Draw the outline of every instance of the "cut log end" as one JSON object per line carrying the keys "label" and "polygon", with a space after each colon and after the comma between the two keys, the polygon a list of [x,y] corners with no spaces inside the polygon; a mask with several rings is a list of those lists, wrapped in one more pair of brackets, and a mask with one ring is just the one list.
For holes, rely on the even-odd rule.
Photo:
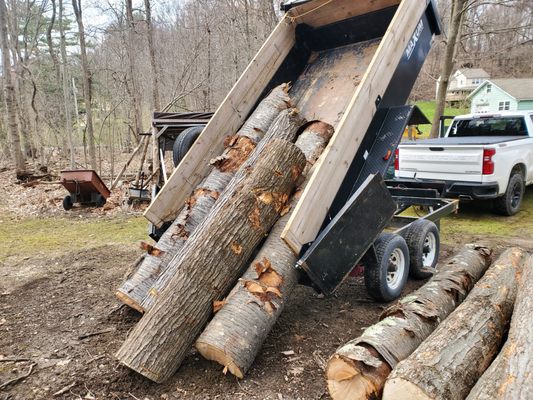
{"label": "cut log end", "polygon": [[140,312],[140,313],[144,313],[144,308],[138,303],[130,297],[125,293],[120,290],[119,290],[115,292],[115,296],[124,304]]}
{"label": "cut log end", "polygon": [[434,398],[427,395],[421,388],[406,380],[398,378],[388,380],[384,390],[383,396],[383,400],[435,400]]}
{"label": "cut log end", "polygon": [[376,393],[375,388],[371,382],[363,376],[353,363],[338,356],[334,356],[328,364],[326,373],[327,377],[327,383],[329,392],[332,398],[336,400],[351,399],[362,399],[367,398]]}
{"label": "cut log end", "polygon": [[229,371],[233,375],[240,379],[244,378],[244,371],[235,364],[230,357],[221,349],[208,343],[197,341],[195,346],[200,353],[203,357],[209,360],[214,361],[224,366],[224,370]]}

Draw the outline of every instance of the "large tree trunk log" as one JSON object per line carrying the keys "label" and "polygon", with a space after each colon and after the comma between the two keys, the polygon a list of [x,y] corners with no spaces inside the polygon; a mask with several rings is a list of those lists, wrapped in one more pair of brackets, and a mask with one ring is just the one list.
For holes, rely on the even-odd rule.
{"label": "large tree trunk log", "polygon": [[[176,219],[159,240],[155,249],[151,247],[137,265],[132,268],[132,272],[115,294],[124,303],[141,312],[146,311],[141,303],[166,269],[169,262],[180,250],[189,236],[205,218],[212,208],[219,195],[223,191],[242,163],[246,160],[283,109],[289,107],[290,99],[287,93],[289,88],[287,84],[282,84],[274,89],[258,106],[236,135],[229,138],[226,142],[226,148],[222,156],[218,158],[211,173],[205,178],[191,195]],[[298,116],[293,116],[292,120],[301,125],[302,121]]]}
{"label": "large tree trunk log", "polygon": [[197,229],[171,263],[179,265],[167,288],[163,291],[153,306],[134,328],[116,355],[120,362],[157,383],[169,379],[179,366],[211,315],[213,301],[221,299],[231,288],[242,272],[242,269],[256,247],[266,235],[286,207],[290,195],[305,166],[305,158],[302,152],[289,141],[275,139],[264,148],[253,168],[246,167],[246,162],[206,219]]}
{"label": "large tree trunk log", "polygon": [[403,298],[383,313],[380,322],[366,329],[361,336],[340,347],[330,359],[327,366],[326,373],[329,392],[333,399],[366,399],[379,397],[388,375],[398,362],[408,357],[431,333],[465,298],[474,285],[482,276],[491,262],[491,251],[484,247],[469,246],[456,255],[453,259],[437,271],[429,281],[416,291]]}
{"label": "large tree trunk log", "polygon": [[383,400],[403,400],[438,399],[455,400],[464,399],[479,378],[490,364],[498,352],[507,326],[510,319],[516,295],[519,277],[526,255],[522,250],[514,248],[505,251],[495,263],[478,282],[467,298],[408,358],[400,362],[392,372],[386,382],[383,392]]}
{"label": "large tree trunk log", "polygon": [[[265,145],[276,139],[281,139],[292,142],[295,138],[299,128],[306,122],[296,109],[292,108],[281,112],[271,125],[266,135],[254,152],[255,155],[260,154]],[[157,297],[165,288],[175,273],[179,265],[175,264],[169,265],[170,261],[177,252],[176,250],[172,255],[166,256],[165,267],[151,287],[141,303],[141,308],[146,311],[152,307]],[[197,210],[196,215],[192,215],[192,207],[189,217],[184,221],[190,221],[191,228],[187,231],[187,238],[190,232],[204,220],[209,210],[204,211],[206,207],[204,204],[199,204],[198,207],[193,207]],[[229,159],[230,165],[238,164],[240,166],[244,163],[243,168],[248,168],[252,167],[256,157],[252,156],[248,159],[244,159],[236,163],[234,158],[220,159],[220,165],[227,165],[226,163]],[[201,203],[201,200],[206,201],[205,196],[202,198],[195,199],[196,203]],[[230,169],[222,168],[225,174]],[[227,190],[232,190],[229,186],[223,194],[226,195]],[[183,247],[185,240],[183,240],[180,247]],[[183,223],[178,225],[178,230],[183,224]],[[233,177],[235,172],[231,172]],[[201,218],[198,216],[201,212]]]}
{"label": "large tree trunk log", "polygon": [[533,313],[533,257],[529,256],[529,261],[524,267],[521,279],[521,283],[517,293],[516,301],[513,312],[508,338],[500,353],[478,381],[468,396],[466,400],[490,400],[495,398],[502,399],[531,400],[533,395],[533,324],[531,320]]}
{"label": "large tree trunk log", "polygon": [[[240,280],[224,302],[215,304],[215,310],[223,303],[221,308],[196,342],[196,347],[205,358],[216,361],[224,366],[234,375],[241,379],[252,364],[264,341],[283,309],[294,287],[298,281],[299,273],[295,266],[297,258],[280,236],[291,214],[287,213],[276,223],[262,247]],[[333,133],[333,128],[328,124],[321,122],[313,122],[301,133],[296,143],[306,156],[307,166],[303,176],[310,176],[309,171],[322,152]],[[295,206],[299,196],[295,194],[291,202],[291,207]]]}

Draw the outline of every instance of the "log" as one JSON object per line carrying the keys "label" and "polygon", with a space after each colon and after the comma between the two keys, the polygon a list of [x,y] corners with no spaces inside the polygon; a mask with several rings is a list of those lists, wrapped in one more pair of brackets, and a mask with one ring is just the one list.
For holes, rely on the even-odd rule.
{"label": "log", "polygon": [[[214,163],[214,168],[191,195],[177,217],[172,224],[162,236],[155,247],[150,247],[150,251],[143,255],[143,259],[131,269],[132,272],[116,292],[116,296],[124,303],[141,312],[146,311],[141,304],[151,288],[155,285],[160,276],[164,273],[169,262],[182,247],[190,235],[205,218],[222,192],[243,162],[246,160],[280,113],[290,105],[290,99],[287,94],[289,87],[286,83],[277,87],[261,102],[236,135],[230,137],[226,140],[224,153]],[[301,125],[302,121],[298,118],[295,122]]]}
{"label": "log", "polygon": [[383,400],[401,400],[440,399],[455,400],[464,399],[477,381],[490,364],[498,352],[510,319],[516,295],[519,276],[527,254],[516,247],[505,251],[478,282],[465,301],[406,359],[400,362],[391,373],[384,386]]}
{"label": "log", "polygon": [[[216,313],[213,319],[196,342],[196,347],[205,358],[218,362],[238,378],[242,378],[253,362],[263,343],[282,311],[291,293],[299,278],[299,272],[295,267],[297,258],[280,236],[290,216],[290,211],[277,221],[264,244],[239,281],[225,300],[214,304]],[[312,122],[299,136],[296,144],[306,156],[307,165],[302,176],[310,176],[309,171],[322,152],[333,133],[333,126],[322,122]],[[299,197],[296,193],[291,200],[291,209],[295,206]]]}
{"label": "log", "polygon": [[491,263],[491,251],[486,247],[470,245],[462,250],[444,266],[439,266],[431,279],[416,291],[401,299],[385,311],[380,317],[380,322],[366,329],[361,336],[340,347],[328,361],[326,372],[328,389],[332,399],[367,399],[380,397],[387,377],[398,362],[408,357],[455,308],[463,301]]}
{"label": "log", "polygon": [[163,290],[151,309],[145,313],[116,354],[120,362],[155,382],[164,382],[177,370],[211,315],[213,301],[222,299],[235,283],[252,253],[285,209],[290,195],[305,165],[305,156],[295,145],[285,140],[275,139],[257,155],[257,161],[251,169],[244,164],[208,216],[191,236],[182,249],[170,263],[179,265],[167,288]]}
{"label": "log", "polygon": [[529,256],[529,262],[525,264],[512,316],[508,337],[504,346],[494,361],[477,382],[468,396],[466,400],[516,399],[521,400],[528,400],[533,399],[533,324],[531,319],[533,314],[533,257]]}
{"label": "log", "polygon": [[[290,108],[281,112],[271,125],[266,135],[256,148],[257,151],[253,154],[260,154],[265,145],[276,139],[281,139],[292,142],[295,138],[299,128],[306,122],[296,109]],[[171,256],[167,256],[165,262],[166,268],[163,269],[141,302],[140,307],[143,310],[149,310],[153,305],[157,297],[165,288],[170,280],[176,272],[177,264],[169,265]],[[250,168],[253,164],[255,160],[254,155],[248,159],[242,162],[246,162],[242,168]],[[194,220],[197,226],[201,223],[196,215],[194,219],[188,216],[192,226]],[[204,219],[208,212],[201,217]],[[183,247],[184,242],[183,240],[181,247]],[[221,161],[223,166],[225,161]],[[176,251],[172,256],[178,253]],[[203,200],[206,200],[204,195]]]}

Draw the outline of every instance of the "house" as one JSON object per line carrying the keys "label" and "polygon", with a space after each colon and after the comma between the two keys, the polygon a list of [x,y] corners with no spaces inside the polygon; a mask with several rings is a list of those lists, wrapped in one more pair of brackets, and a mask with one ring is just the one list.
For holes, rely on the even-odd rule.
{"label": "house", "polygon": [[508,110],[533,110],[533,78],[523,78],[521,79],[494,79],[488,80],[480,85],[470,94],[469,99],[471,102],[471,113],[484,113]]}
{"label": "house", "polygon": [[458,70],[451,76],[446,96],[446,101],[452,105],[459,103],[465,102],[467,98],[478,86],[489,78],[489,74],[484,70],[480,68],[465,68]]}

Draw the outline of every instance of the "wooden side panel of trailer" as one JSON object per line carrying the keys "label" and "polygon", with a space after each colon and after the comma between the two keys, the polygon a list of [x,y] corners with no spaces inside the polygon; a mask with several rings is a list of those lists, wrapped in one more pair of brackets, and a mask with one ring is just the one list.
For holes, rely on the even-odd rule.
{"label": "wooden side panel of trailer", "polygon": [[338,191],[376,111],[376,99],[384,94],[414,32],[427,7],[427,2],[422,0],[403,0],[400,5],[367,70],[356,90],[328,146],[317,164],[316,169],[293,213],[283,233],[282,237],[295,253],[299,254],[303,246],[315,239],[327,215],[329,209]]}
{"label": "wooden side panel of trailer", "polygon": [[173,172],[168,181],[145,212],[144,216],[157,227],[167,221],[173,220],[183,205],[186,199],[204,177],[208,174],[211,167],[208,162],[222,153],[224,137],[234,134],[244,122],[261,95],[264,89],[275,73],[295,43],[295,25],[286,15],[279,23],[219,107],[210,121],[185,157]]}

